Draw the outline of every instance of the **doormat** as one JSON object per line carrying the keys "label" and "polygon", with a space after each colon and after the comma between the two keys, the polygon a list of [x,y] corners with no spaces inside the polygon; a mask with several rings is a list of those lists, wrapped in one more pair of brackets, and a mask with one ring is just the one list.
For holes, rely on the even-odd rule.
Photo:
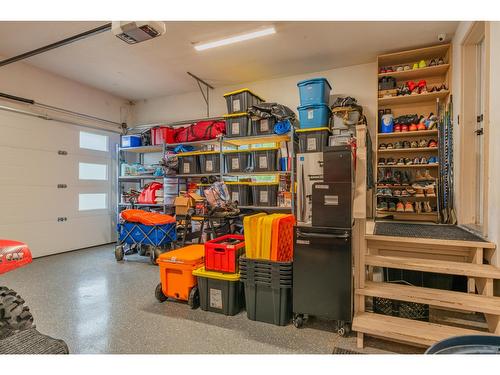
{"label": "doormat", "polygon": [[347,349],[336,347],[334,347],[332,355],[333,354],[362,354],[362,353]]}
{"label": "doormat", "polygon": [[399,223],[389,222],[376,222],[374,232],[375,235],[381,235],[403,237],[420,238],[439,239],[450,240],[469,241],[486,242],[485,240],[455,225],[442,225],[420,224]]}

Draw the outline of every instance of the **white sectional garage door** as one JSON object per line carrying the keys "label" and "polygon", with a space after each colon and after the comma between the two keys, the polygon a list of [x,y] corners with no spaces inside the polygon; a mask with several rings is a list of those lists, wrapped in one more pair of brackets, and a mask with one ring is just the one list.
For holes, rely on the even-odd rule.
{"label": "white sectional garage door", "polygon": [[[10,239],[26,242],[36,257],[108,243],[115,240],[113,183],[115,174],[114,150],[119,139],[117,134],[73,126],[67,124],[44,120],[6,112],[0,112],[0,238]],[[80,147],[81,137],[84,144],[85,148]]]}

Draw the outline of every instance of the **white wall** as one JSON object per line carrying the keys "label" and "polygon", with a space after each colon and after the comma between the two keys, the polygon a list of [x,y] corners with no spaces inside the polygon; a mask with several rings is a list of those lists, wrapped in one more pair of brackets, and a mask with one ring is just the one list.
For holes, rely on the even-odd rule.
{"label": "white wall", "polygon": [[[300,80],[317,77],[326,77],[333,87],[332,94],[355,97],[364,108],[373,139],[375,124],[377,91],[376,62],[367,64],[352,66],[319,72],[291,76],[270,80],[246,83],[232,86],[218,87],[210,93],[210,116],[218,116],[227,113],[226,103],[223,94],[240,88],[247,87],[266,100],[286,105],[296,112],[299,101],[298,89],[296,85]],[[190,93],[144,100],[136,102],[133,110],[134,123],[148,123],[180,121],[206,117],[206,106],[200,91]]]}
{"label": "white wall", "polygon": [[[120,123],[126,121],[130,108],[128,100],[120,98],[108,93],[59,76],[37,68],[23,62],[17,62],[0,68],[0,92],[23,97],[42,103],[88,114]],[[21,105],[1,99],[0,105],[20,108],[35,112],[35,108],[25,105]],[[104,124],[102,128],[108,128]],[[50,114],[55,116],[54,111]],[[116,130],[117,126],[112,126]]]}
{"label": "white wall", "polygon": [[[490,95],[489,104],[489,115],[490,119],[489,126],[489,170],[488,193],[488,236],[489,240],[497,243],[497,247],[500,246],[500,172],[500,148],[497,143],[500,139],[500,68],[500,22],[488,22],[490,37],[490,72],[489,91]],[[500,264],[500,248],[497,252],[497,264]],[[500,295],[500,289],[497,294]]]}

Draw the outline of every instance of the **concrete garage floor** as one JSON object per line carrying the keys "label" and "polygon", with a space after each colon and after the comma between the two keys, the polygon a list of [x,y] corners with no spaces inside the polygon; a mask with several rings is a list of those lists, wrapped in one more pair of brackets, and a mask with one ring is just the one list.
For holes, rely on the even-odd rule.
{"label": "concrete garage floor", "polygon": [[[251,353],[274,354],[286,353],[331,354],[335,346],[345,349],[355,350],[355,336],[341,338],[334,331],[334,323],[313,319],[300,330],[290,325],[283,327],[248,320],[245,311],[231,318],[220,314],[189,309],[186,304],[167,301],[161,305],[154,297],[154,289],[159,280],[158,268],[149,264],[148,257],[132,256],[120,264],[114,260],[114,244],[102,246],[37,259],[31,264],[1,277],[1,284],[14,289],[24,297],[33,314],[39,332],[67,341],[71,353],[229,353],[242,354]],[[369,339],[364,353],[421,352],[417,349]]]}

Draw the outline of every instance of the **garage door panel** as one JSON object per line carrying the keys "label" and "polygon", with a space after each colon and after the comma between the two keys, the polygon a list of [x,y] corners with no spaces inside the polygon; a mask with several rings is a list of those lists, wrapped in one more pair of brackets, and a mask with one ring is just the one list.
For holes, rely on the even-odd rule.
{"label": "garage door panel", "polygon": [[[112,230],[110,216],[108,214],[81,218],[72,219],[65,222],[41,221],[31,223],[28,227],[22,225],[10,224],[0,224],[0,238],[8,238],[27,243],[34,257],[44,256],[103,244],[111,241],[110,234]],[[71,232],[71,236],[67,235]]]}
{"label": "garage door panel", "polygon": [[[35,257],[107,243],[115,238],[113,197],[112,180],[116,174],[116,158],[114,145],[120,140],[117,134],[14,114],[0,112],[0,184],[1,188],[0,201],[1,212],[0,219],[0,238],[8,238],[28,243],[34,252]],[[79,163],[102,164],[107,165],[107,180],[79,180]],[[96,193],[106,194],[106,209],[79,211],[79,194]],[[80,148],[80,131],[89,133],[106,135],[108,138],[100,138],[101,144],[111,152],[106,152]],[[57,184],[65,184],[67,188],[57,188]],[[65,151],[65,155],[58,155],[59,150]],[[60,216],[67,220],[58,222]]]}
{"label": "garage door panel", "polygon": [[5,146],[14,146],[18,145],[28,149],[38,149],[50,151],[54,151],[63,150],[69,152],[77,152],[79,147],[79,140],[74,138],[75,129],[67,125],[52,121],[47,121],[19,115],[2,112],[0,115],[0,127],[2,131],[2,137],[0,137],[0,145]]}
{"label": "garage door panel", "polygon": [[57,220],[57,217],[70,215],[71,212],[78,209],[78,200],[75,200],[71,192],[64,189],[58,189],[54,187],[39,186],[33,185],[22,186],[4,185],[0,197],[0,207],[2,207],[2,215],[0,215],[0,223],[5,224],[10,222],[15,223],[20,223],[25,222],[29,223],[41,220]]}

